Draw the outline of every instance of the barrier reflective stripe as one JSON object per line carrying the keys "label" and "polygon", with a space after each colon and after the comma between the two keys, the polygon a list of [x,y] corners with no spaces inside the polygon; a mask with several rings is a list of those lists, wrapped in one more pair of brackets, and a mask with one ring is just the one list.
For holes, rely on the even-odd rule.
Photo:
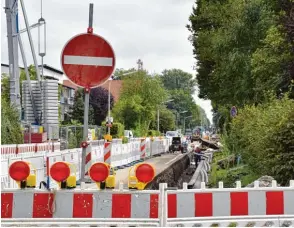
{"label": "barrier reflective stripe", "polygon": [[105,142],[104,145],[104,162],[108,164],[111,164],[111,143],[109,142]]}
{"label": "barrier reflective stripe", "polygon": [[85,193],[85,192],[60,191],[55,194],[46,192],[30,191],[18,191],[20,192],[6,193],[1,193],[1,218],[158,218],[158,192],[154,191],[156,193],[130,193],[96,192]]}
{"label": "barrier reflective stripe", "polygon": [[85,170],[85,175],[88,176],[88,174],[89,176],[88,171],[92,164],[92,146],[89,142],[87,149],[86,147],[86,158],[85,163],[86,161]]}
{"label": "barrier reflective stripe", "polygon": [[1,155],[3,155],[7,157],[6,155],[12,156],[15,155],[24,153],[37,152],[54,151],[59,151],[60,149],[60,144],[59,142],[52,143],[50,143],[50,145],[47,143],[40,143],[34,144],[36,143],[30,144],[26,144],[8,145],[1,145]]}
{"label": "barrier reflective stripe", "polygon": [[258,215],[273,215],[294,214],[294,191],[279,191],[271,190],[249,191],[244,190],[242,191],[219,191],[203,193],[199,192],[191,192],[168,193],[168,217],[171,218],[194,217],[219,216],[235,216]]}
{"label": "barrier reflective stripe", "polygon": [[141,139],[140,150],[140,158],[143,159],[145,158],[146,154],[146,140],[145,139]]}

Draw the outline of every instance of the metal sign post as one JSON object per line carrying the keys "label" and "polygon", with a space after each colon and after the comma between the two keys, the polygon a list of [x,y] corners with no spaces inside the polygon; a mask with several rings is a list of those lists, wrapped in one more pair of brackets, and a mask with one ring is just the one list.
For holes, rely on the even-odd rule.
{"label": "metal sign post", "polygon": [[115,55],[113,49],[107,40],[100,36],[93,33],[93,5],[91,2],[89,9],[89,26],[87,30],[87,33],[79,34],[68,41],[64,47],[61,54],[61,66],[66,76],[76,85],[85,89],[85,100],[83,137],[83,141],[81,145],[82,149],[82,155],[81,174],[80,178],[81,182],[85,182],[85,176],[89,171],[85,169],[91,164],[91,151],[88,150],[88,124],[89,102],[89,97],[90,89],[99,86],[109,79],[113,72],[115,67]]}
{"label": "metal sign post", "polygon": [[[85,88],[84,93],[85,91],[85,97],[84,116],[84,120],[83,135],[83,139],[85,142],[88,141],[88,122],[89,104],[89,96],[90,90],[89,88]],[[83,147],[82,150],[82,159],[81,172],[81,176],[80,178],[81,182],[85,182],[85,175],[86,157],[86,151],[87,147]],[[93,26],[93,3],[90,3],[89,10],[89,21],[88,33],[90,33],[89,31],[93,31],[92,24]]]}

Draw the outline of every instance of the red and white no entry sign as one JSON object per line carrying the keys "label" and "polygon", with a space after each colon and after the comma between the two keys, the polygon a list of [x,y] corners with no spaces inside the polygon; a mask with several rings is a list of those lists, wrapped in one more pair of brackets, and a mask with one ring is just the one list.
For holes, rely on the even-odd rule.
{"label": "red and white no entry sign", "polygon": [[111,75],[115,67],[115,55],[113,50],[110,44],[103,38],[95,34],[81,34],[74,37],[68,41],[63,50],[61,56],[61,64],[64,72],[69,79],[74,83],[79,86],[87,88],[97,87],[106,81]]}

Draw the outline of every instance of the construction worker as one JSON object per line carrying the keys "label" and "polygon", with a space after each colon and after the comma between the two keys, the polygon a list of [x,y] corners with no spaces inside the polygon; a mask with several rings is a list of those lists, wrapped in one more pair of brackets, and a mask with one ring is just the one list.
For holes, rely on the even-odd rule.
{"label": "construction worker", "polygon": [[194,151],[194,156],[195,164],[196,168],[198,166],[198,162],[202,161],[201,160],[202,153],[200,148],[201,147],[197,146]]}

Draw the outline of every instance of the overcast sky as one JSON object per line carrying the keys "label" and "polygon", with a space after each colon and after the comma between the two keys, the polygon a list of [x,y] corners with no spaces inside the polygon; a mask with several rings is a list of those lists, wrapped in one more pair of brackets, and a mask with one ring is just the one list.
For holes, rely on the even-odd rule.
{"label": "overcast sky", "polygon": [[[192,11],[192,6],[196,0],[98,0],[94,1],[82,0],[43,0],[43,16],[46,20],[47,26],[47,53],[43,62],[61,70],[60,61],[60,57],[61,51],[65,43],[73,36],[77,34],[86,32],[88,24],[88,13],[89,3],[94,2],[94,23],[93,21],[94,32],[106,38],[112,45],[116,54],[116,67],[128,69],[136,66],[137,59],[142,59],[143,63],[143,67],[152,73],[156,72],[159,73],[166,69],[178,68],[191,73],[195,75],[193,68],[194,59],[192,53],[192,46],[188,40],[189,33],[185,27],[188,22],[188,18]],[[3,8],[5,4],[5,0],[1,0],[1,63],[8,63],[6,31],[6,18]],[[40,0],[24,0],[30,24],[36,23],[40,16]],[[195,93],[195,102],[204,108],[211,121],[212,117],[210,101],[204,101],[199,99]],[[33,63],[27,36],[23,34],[23,40],[27,56],[27,60],[29,64]],[[37,42],[38,34],[36,28],[32,32],[34,42],[37,51]],[[24,28],[24,23],[21,10],[19,10],[20,25],[20,29]],[[20,59],[20,65],[23,65],[21,58]]]}

